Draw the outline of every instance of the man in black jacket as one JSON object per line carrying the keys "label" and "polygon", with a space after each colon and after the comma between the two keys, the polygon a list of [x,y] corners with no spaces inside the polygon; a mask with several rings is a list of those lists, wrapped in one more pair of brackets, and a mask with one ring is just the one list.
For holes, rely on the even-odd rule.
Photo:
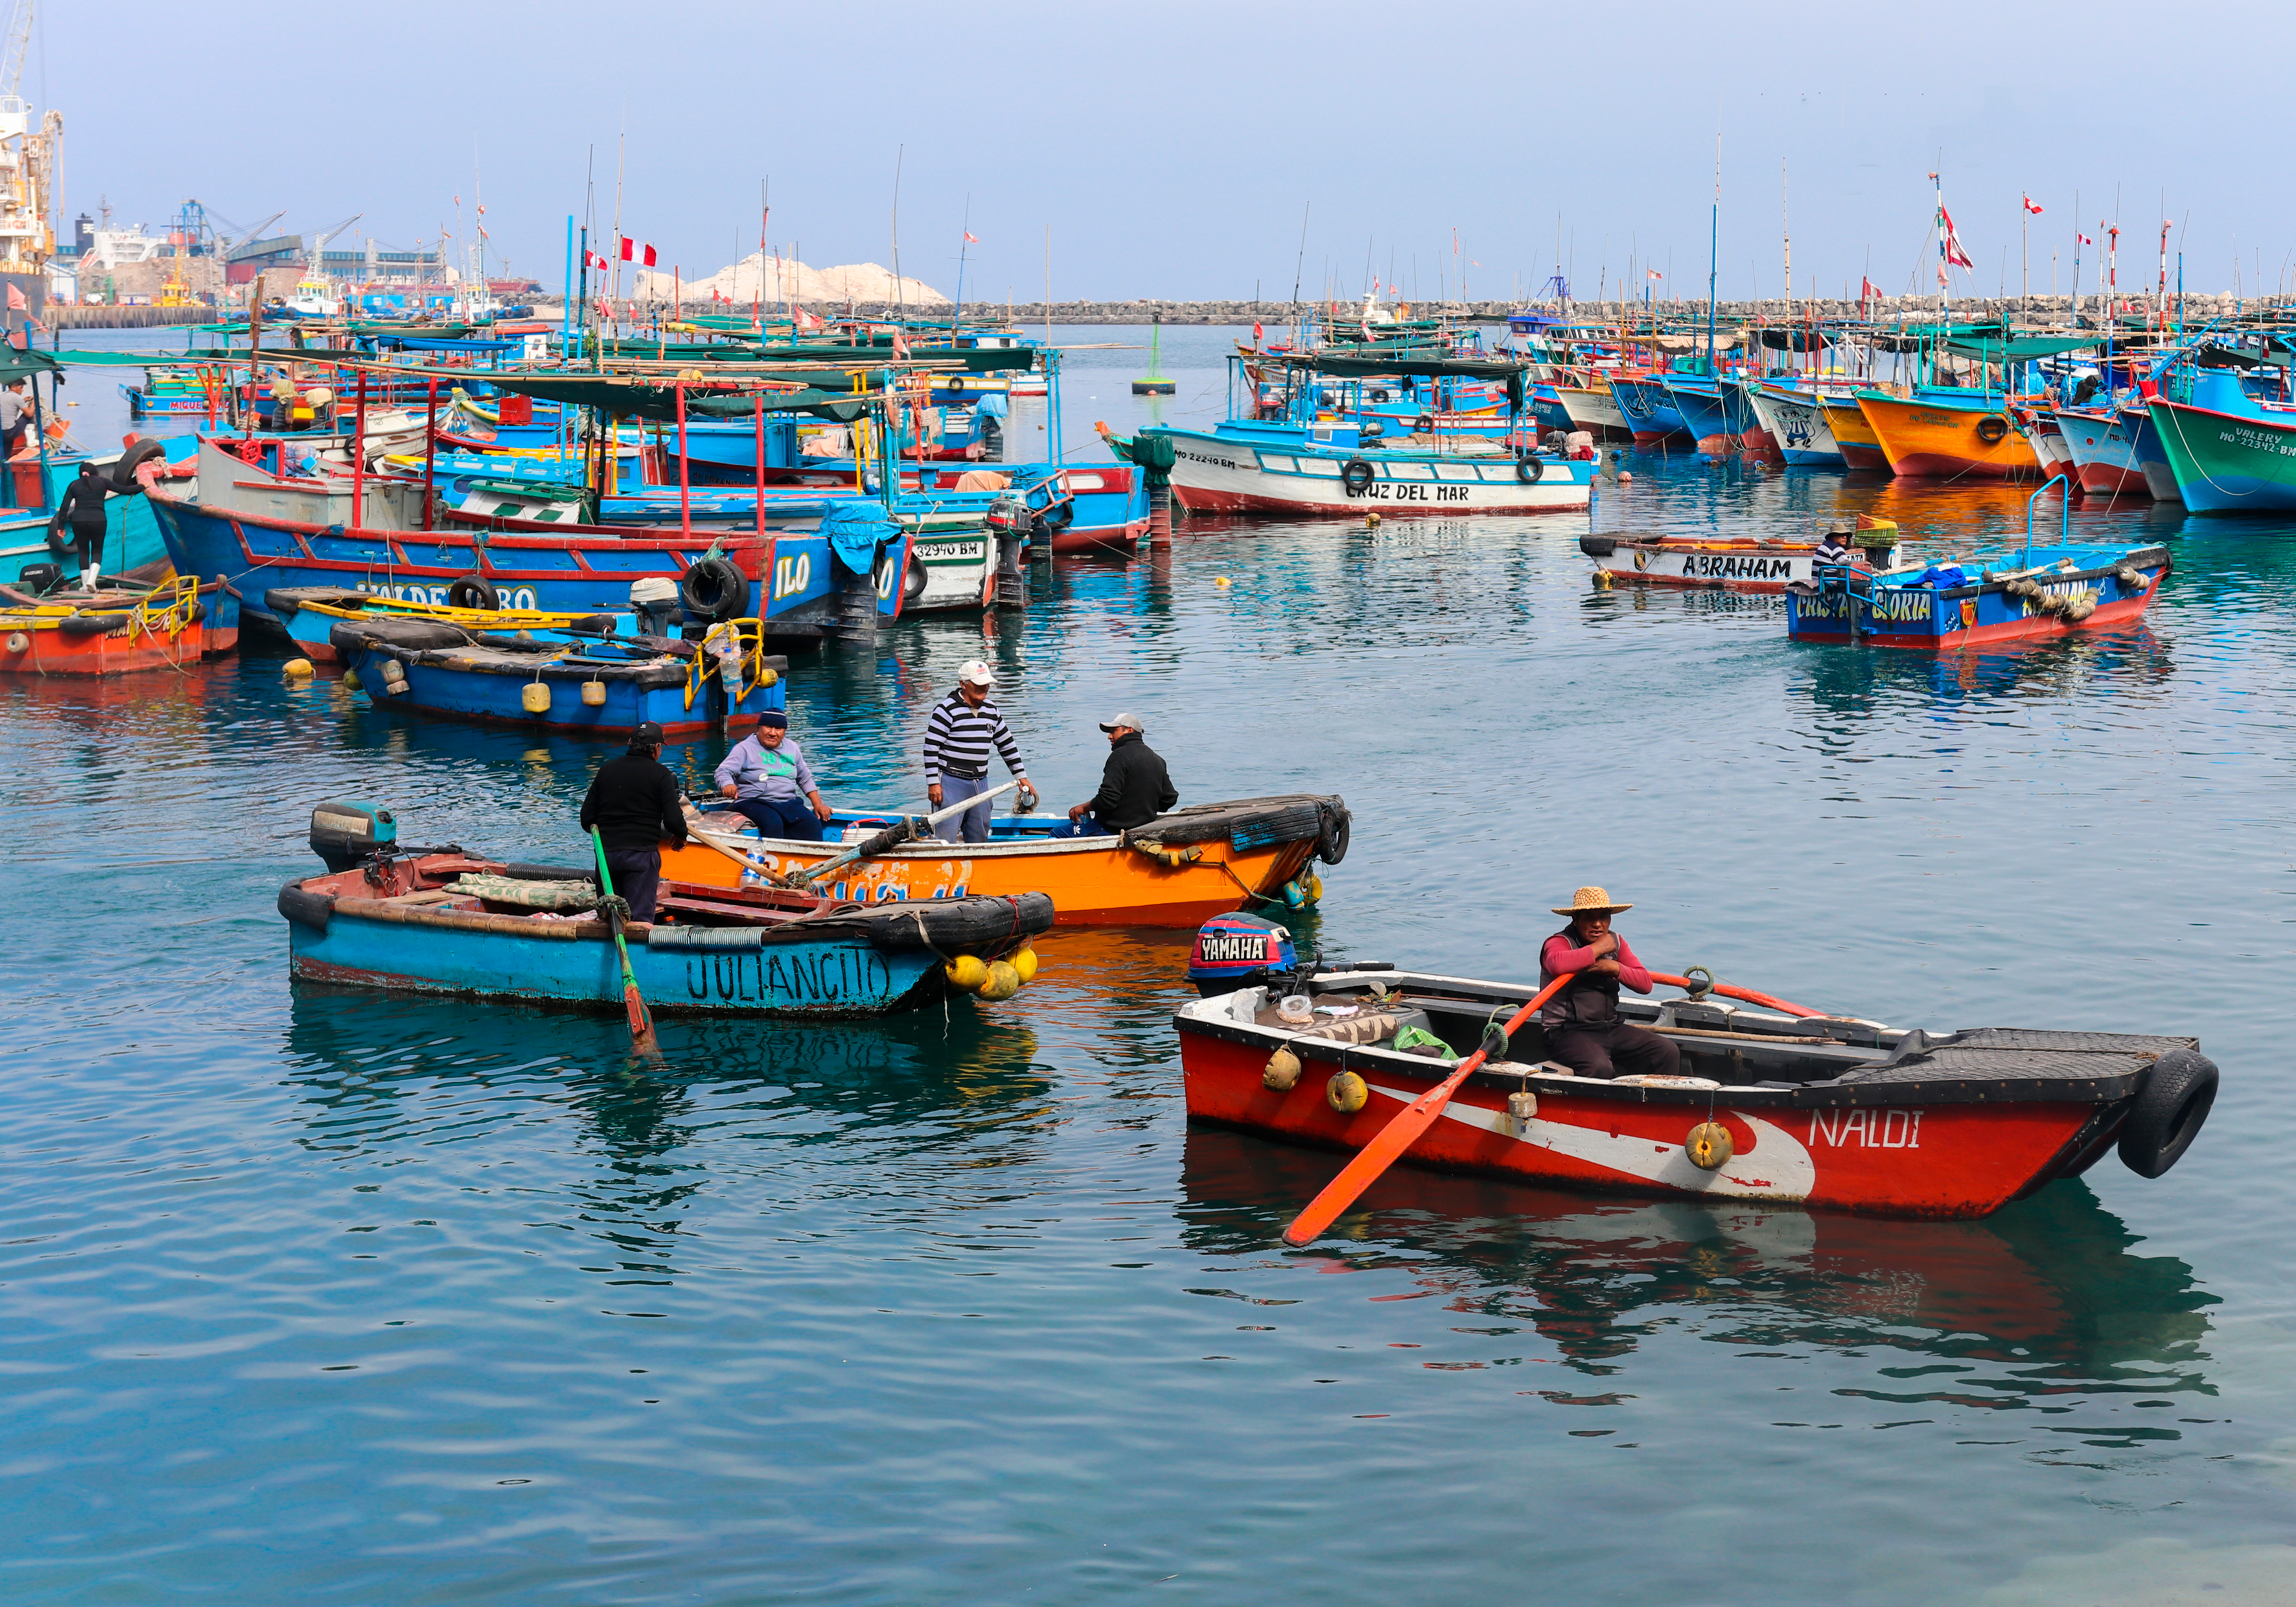
{"label": "man in black jacket", "polygon": [[615,890],[629,904],[633,921],[649,922],[653,919],[660,872],[660,842],[667,840],[678,849],[685,846],[686,832],[676,777],[657,759],[665,735],[660,725],[648,720],[633,731],[626,755],[607,761],[596,773],[579,815],[585,832],[596,827],[603,840],[606,863]]}
{"label": "man in black jacket", "polygon": [[1071,808],[1067,835],[1080,836],[1119,832],[1145,824],[1177,803],[1178,795],[1170,782],[1164,760],[1144,743],[1141,717],[1129,711],[1117,714],[1100,726],[1110,737],[1111,748],[1100,788],[1092,799]]}

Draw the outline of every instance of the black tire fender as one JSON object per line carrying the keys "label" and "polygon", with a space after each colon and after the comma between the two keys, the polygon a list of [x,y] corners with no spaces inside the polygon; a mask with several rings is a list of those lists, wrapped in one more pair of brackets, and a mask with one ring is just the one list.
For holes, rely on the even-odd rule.
{"label": "black tire fender", "polygon": [[2124,1164],[2142,1177],[2157,1179],[2173,1167],[2195,1140],[2210,1112],[2219,1084],[2218,1067],[2195,1049],[2178,1049],[2159,1058],[2150,1069],[2121,1129],[2118,1151]]}
{"label": "black tire fender", "polygon": [[447,604],[453,608],[493,611],[500,609],[499,593],[494,585],[481,575],[474,573],[459,578],[449,586],[447,597]]}
{"label": "black tire fender", "polygon": [[1351,813],[1342,805],[1334,802],[1321,805],[1323,824],[1316,848],[1316,856],[1326,865],[1337,865],[1346,857],[1351,833]]}
{"label": "black tire fender", "polygon": [[286,919],[323,934],[326,933],[335,902],[333,895],[308,891],[298,881],[291,881],[282,887],[277,898],[277,910]]}
{"label": "black tire fender", "polygon": [[1975,433],[1980,440],[1988,445],[1997,443],[2005,439],[2010,429],[2008,421],[2000,414],[1988,414],[1979,420],[1975,427]]}
{"label": "black tire fender", "polygon": [[1421,434],[1431,433],[1434,429],[1435,421],[1431,414],[1423,413],[1416,417],[1414,425],[1414,432]]}
{"label": "black tire fender", "polygon": [[85,636],[108,634],[126,627],[132,620],[134,615],[125,612],[87,612],[64,616],[57,622],[60,634],[70,636]]}
{"label": "black tire fender", "polygon": [[1543,460],[1534,455],[1527,453],[1517,456],[1515,470],[1519,481],[1528,484],[1536,483],[1542,479],[1545,466]]}
{"label": "black tire fender", "polygon": [[140,495],[144,488],[135,478],[135,471],[152,458],[165,459],[165,447],[159,440],[147,437],[139,439],[111,468],[110,477],[112,492],[121,496]]}
{"label": "black tire fender", "polygon": [[1595,559],[1609,558],[1616,553],[1618,542],[1614,536],[1588,535],[1580,537],[1579,545],[1582,553]]}
{"label": "black tire fender", "polygon": [[1346,489],[1358,495],[1369,489],[1374,477],[1374,470],[1368,462],[1361,458],[1350,458],[1342,467],[1341,478]]}
{"label": "black tire fender", "polygon": [[929,578],[926,564],[913,550],[907,557],[906,566],[902,581],[902,595],[906,603],[914,603],[922,596],[927,587]]}
{"label": "black tire fender", "polygon": [[737,567],[725,557],[706,557],[691,565],[679,578],[679,597],[688,615],[714,624],[741,617],[747,600],[748,584]]}

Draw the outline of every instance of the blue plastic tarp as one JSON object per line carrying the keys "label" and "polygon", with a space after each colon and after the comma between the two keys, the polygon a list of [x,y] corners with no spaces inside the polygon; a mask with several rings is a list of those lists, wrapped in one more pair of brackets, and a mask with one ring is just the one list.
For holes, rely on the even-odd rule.
{"label": "blue plastic tarp", "polygon": [[820,520],[819,529],[835,556],[851,570],[865,575],[873,570],[880,547],[887,541],[899,539],[900,530],[878,503],[866,499],[849,498],[832,502]]}

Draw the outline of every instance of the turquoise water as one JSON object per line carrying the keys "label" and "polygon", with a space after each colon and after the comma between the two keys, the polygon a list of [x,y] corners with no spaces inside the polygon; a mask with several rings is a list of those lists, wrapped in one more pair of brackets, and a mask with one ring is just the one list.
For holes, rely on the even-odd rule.
{"label": "turquoise water", "polygon": [[[1043,944],[1044,976],[1015,1001],[834,1029],[664,1021],[665,1069],[629,1062],[618,1021],[289,987],[275,888],[317,867],[301,842],[311,803],[348,794],[397,807],[411,837],[563,859],[596,748],[378,716],[331,681],[292,689],[266,652],[177,676],[0,685],[0,877],[14,913],[0,1148],[0,1594],[12,1602],[975,1602],[1568,1599],[1598,1603],[2281,1601],[2296,1553],[2296,1319],[2282,1270],[2292,1187],[2273,1157],[2293,1105],[2277,1047],[2295,889],[2288,839],[2289,532],[2131,510],[2075,513],[2076,539],[2133,531],[2172,541],[2177,570],[2142,628],[1949,661],[1788,644],[1773,601],[1589,590],[1578,516],[1349,524],[1197,523],[1136,563],[1063,562],[1026,614],[898,626],[874,655],[797,660],[791,709],[835,801],[913,799],[923,717],[964,658],[984,655],[1049,804],[1089,793],[1107,712],[1139,708],[1188,801],[1306,787],[1348,796],[1355,848],[1303,931],[1331,952],[1518,978],[1573,886],[1604,883],[1643,956],[1890,1021],[2197,1033],[2226,1078],[2210,1127],[2175,1172],[2147,1183],[2110,1160],[1985,1222],[1939,1225],[1585,1197],[1398,1172],[1309,1251],[1276,1236],[1333,1160],[1185,1123],[1169,1011],[1186,996],[1181,934],[1066,933]],[[1642,459],[1594,516],[1601,529],[1795,529],[1841,508],[1877,507],[1948,553],[2019,527],[2022,498]],[[1143,354],[1077,356],[1066,429],[1140,417],[1119,388]],[[1174,417],[1218,398],[1204,333],[1173,332]],[[674,753],[698,777],[718,747]]]}

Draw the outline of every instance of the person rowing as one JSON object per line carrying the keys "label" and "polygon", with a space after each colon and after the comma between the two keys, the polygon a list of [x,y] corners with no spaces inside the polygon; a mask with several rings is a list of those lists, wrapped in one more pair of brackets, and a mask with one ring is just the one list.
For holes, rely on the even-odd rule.
{"label": "person rowing", "polygon": [[714,779],[723,796],[733,800],[733,808],[755,824],[764,837],[797,841],[818,841],[833,811],[824,800],[799,742],[788,735],[786,713],[769,709],[760,716],[757,730],[736,744],[714,771]]}
{"label": "person rowing", "polygon": [[1612,916],[1634,906],[1612,902],[1604,888],[1578,887],[1570,906],[1554,907],[1554,913],[1570,917],[1568,927],[1545,939],[1540,955],[1541,988],[1561,977],[1573,978],[1539,1013],[1546,1035],[1547,1059],[1569,1067],[1578,1075],[1608,1079],[1621,1075],[1675,1075],[1680,1063],[1677,1045],[1658,1033],[1624,1022],[1618,1013],[1618,1000],[1622,987],[1644,995],[1652,991],[1654,981],[1624,940],[1611,930]]}

